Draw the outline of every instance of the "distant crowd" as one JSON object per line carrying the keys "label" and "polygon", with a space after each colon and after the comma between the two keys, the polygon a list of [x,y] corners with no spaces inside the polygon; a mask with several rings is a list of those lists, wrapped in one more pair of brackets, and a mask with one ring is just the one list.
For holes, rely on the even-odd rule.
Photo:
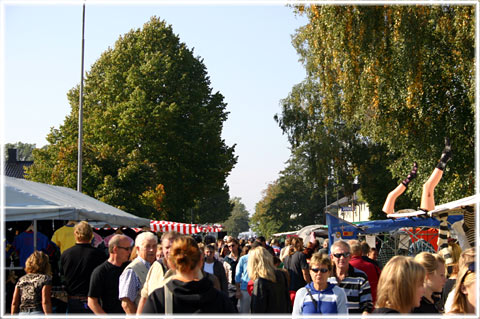
{"label": "distant crowd", "polygon": [[[274,239],[268,242],[262,237],[240,240],[230,236],[217,239],[213,236],[195,237],[169,232],[158,235],[148,231],[140,233],[133,239],[123,234],[113,234],[106,245],[108,252],[94,245],[94,231],[89,223],[83,221],[73,224],[73,244],[61,252],[59,270],[66,293],[67,314],[117,314],[234,313],[291,314],[296,315],[319,314],[421,313],[434,314],[444,313],[453,314],[475,313],[477,292],[475,266],[476,252],[474,248],[464,250],[453,240],[448,241],[448,248],[438,253],[423,251],[413,256],[393,256],[383,263],[379,263],[377,249],[357,240],[330,242],[313,238],[306,243],[299,237],[289,237],[283,244]],[[33,251],[25,261],[25,274],[16,283],[11,306],[11,314],[52,314],[52,266],[48,255],[41,251]]]}

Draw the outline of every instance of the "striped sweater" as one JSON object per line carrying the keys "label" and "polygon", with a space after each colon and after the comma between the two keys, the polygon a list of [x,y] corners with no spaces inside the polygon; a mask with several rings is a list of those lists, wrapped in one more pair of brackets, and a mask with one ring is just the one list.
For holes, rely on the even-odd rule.
{"label": "striped sweater", "polygon": [[[329,283],[335,284],[344,289],[347,297],[347,306],[349,313],[361,313],[365,311],[372,312],[373,308],[373,304],[372,300],[370,284],[369,283],[366,274],[362,271],[353,267],[354,266],[349,265],[348,273],[346,277],[339,283],[336,277],[330,277],[328,280]],[[333,273],[335,273],[335,269],[334,267]]]}
{"label": "striped sweater", "polygon": [[[321,291],[315,290],[313,283],[309,283],[304,287],[298,290],[296,294],[293,309],[293,315],[310,314],[344,314],[348,313],[346,304],[347,300],[344,290],[333,284],[328,284],[327,288]],[[310,291],[311,295],[307,292]]]}

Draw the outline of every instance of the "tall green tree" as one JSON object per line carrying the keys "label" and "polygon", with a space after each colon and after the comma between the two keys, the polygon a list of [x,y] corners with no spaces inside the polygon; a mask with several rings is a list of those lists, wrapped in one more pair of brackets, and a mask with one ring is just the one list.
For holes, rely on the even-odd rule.
{"label": "tall green tree", "polygon": [[[119,38],[113,48],[108,48],[92,66],[85,79],[84,98],[84,140],[83,191],[98,199],[137,215],[152,218],[189,222],[191,217],[190,210],[200,201],[214,197],[224,190],[225,181],[236,161],[233,147],[227,146],[221,136],[223,123],[227,118],[226,105],[221,94],[212,92],[205,65],[173,32],[172,27],[155,16],[140,29],[132,30]],[[49,144],[47,149],[35,151],[35,163],[28,172],[29,179],[74,188],[76,184],[78,109],[79,85],[67,92],[72,110],[60,127],[52,129],[47,138]],[[221,220],[226,216],[212,216],[212,219]]]}
{"label": "tall green tree", "polygon": [[241,201],[241,198],[235,197],[230,202],[233,207],[231,214],[227,220],[222,223],[229,235],[236,237],[242,232],[245,232],[249,230],[249,221],[250,219],[249,214],[245,206]]}
{"label": "tall green tree", "polygon": [[225,217],[230,215],[230,214],[234,208],[234,203],[230,200],[229,195],[229,188],[226,183],[223,188],[212,194],[207,198],[196,200],[195,205],[190,211],[192,219],[192,223],[198,224],[209,223],[219,223],[225,220]]}
{"label": "tall green tree", "polygon": [[342,185],[346,195],[350,197],[353,193],[353,187],[355,174],[353,162],[355,155],[354,149],[361,143],[357,133],[358,129],[347,125],[347,121],[340,116],[333,119],[326,116],[324,102],[320,92],[321,88],[318,81],[312,78],[308,78],[303,82],[295,86],[287,97],[281,101],[282,114],[274,117],[283,131],[287,136],[292,146],[292,158],[294,162],[303,158],[303,167],[308,178],[321,190],[325,190],[332,182],[336,185]]}
{"label": "tall green tree", "polygon": [[4,159],[7,160],[8,153],[8,149],[17,149],[17,160],[20,161],[33,161],[33,151],[36,147],[36,144],[26,143],[21,142],[17,142],[15,143],[6,143],[5,146],[5,155]]}
{"label": "tall green tree", "polygon": [[[293,43],[307,72],[307,79],[292,89],[279,122],[284,131],[297,139],[292,145],[334,145],[330,153],[323,153],[319,160],[330,165],[330,174],[339,180],[357,177],[362,182],[362,193],[379,207],[390,190],[408,173],[414,160],[419,163],[419,176],[405,195],[418,204],[422,190],[422,186],[434,168],[444,146],[444,136],[450,136],[454,156],[435,192],[436,203],[457,199],[474,193],[475,80],[474,65],[475,23],[475,5],[393,6],[367,6],[299,5],[294,7],[294,13],[308,17],[308,24],[298,29],[293,38]],[[312,136],[304,135],[306,124],[318,131],[332,132],[337,144],[332,144],[325,134]],[[376,188],[373,174],[383,181]],[[344,150],[333,151],[340,143]],[[371,155],[373,159],[365,158],[365,154]],[[341,174],[334,173],[340,168]],[[385,156],[379,154],[383,149]]]}
{"label": "tall green tree", "polygon": [[269,238],[273,233],[289,231],[301,228],[306,225],[323,222],[323,213],[325,204],[324,191],[316,183],[315,179],[309,177],[306,171],[310,167],[307,165],[309,158],[297,148],[295,155],[290,159],[286,168],[280,173],[280,177],[272,183],[264,190],[262,199],[257,203],[254,214],[251,219],[252,230]]}

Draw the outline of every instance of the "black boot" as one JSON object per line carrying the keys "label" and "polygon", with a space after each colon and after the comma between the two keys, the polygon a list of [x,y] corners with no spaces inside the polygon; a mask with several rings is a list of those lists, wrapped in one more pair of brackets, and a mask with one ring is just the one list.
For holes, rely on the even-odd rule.
{"label": "black boot", "polygon": [[443,151],[440,159],[436,167],[437,168],[443,171],[445,168],[447,163],[451,158],[451,148],[450,141],[448,137],[445,137],[445,147]]}
{"label": "black boot", "polygon": [[417,174],[418,167],[417,162],[414,162],[412,170],[411,170],[406,179],[402,181],[402,184],[406,187],[408,187],[408,185],[412,180],[416,178]]}

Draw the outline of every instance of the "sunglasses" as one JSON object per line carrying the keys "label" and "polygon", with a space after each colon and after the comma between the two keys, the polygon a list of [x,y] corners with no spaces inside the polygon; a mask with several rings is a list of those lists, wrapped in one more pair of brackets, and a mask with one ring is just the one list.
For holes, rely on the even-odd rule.
{"label": "sunglasses", "polygon": [[309,269],[315,273],[319,272],[320,271],[321,273],[325,273],[329,272],[329,269],[327,268],[311,268]]}
{"label": "sunglasses", "polygon": [[332,255],[337,258],[338,259],[339,259],[343,256],[344,258],[348,258],[351,254],[348,252],[344,253],[336,253]]}
{"label": "sunglasses", "polygon": [[125,250],[128,251],[132,250],[132,247],[127,247],[117,246],[117,247]]}
{"label": "sunglasses", "polygon": [[231,244],[226,246],[230,247],[228,248],[236,246],[233,244]]}

